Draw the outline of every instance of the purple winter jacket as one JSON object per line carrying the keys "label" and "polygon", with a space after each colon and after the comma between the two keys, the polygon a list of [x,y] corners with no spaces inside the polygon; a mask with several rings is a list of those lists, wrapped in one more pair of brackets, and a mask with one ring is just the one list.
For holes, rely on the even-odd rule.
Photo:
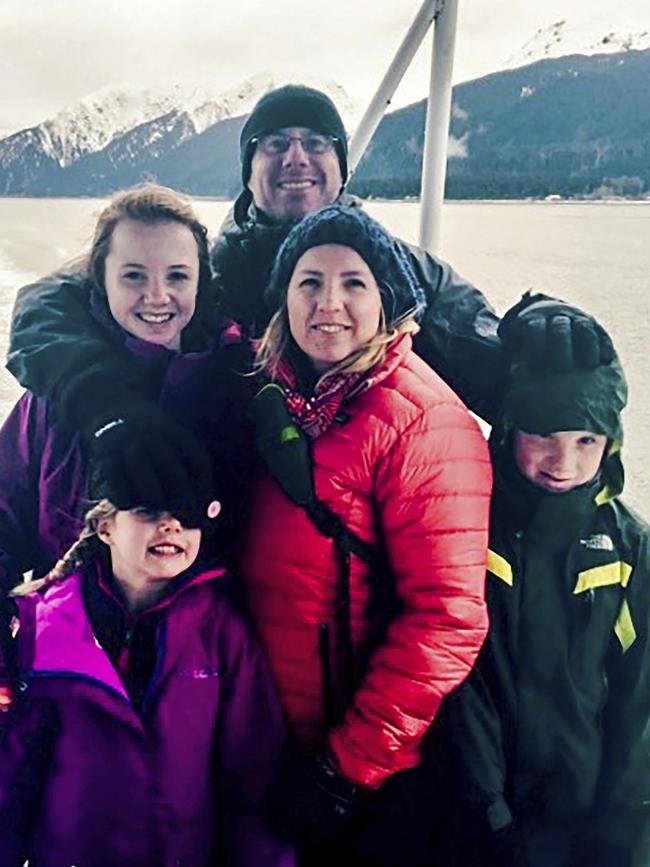
{"label": "purple winter jacket", "polygon": [[[79,436],[54,421],[54,406],[28,392],[18,401],[0,429],[0,591],[7,591],[22,580],[22,573],[33,569],[35,577],[43,576],[79,536],[83,517],[88,505],[84,500],[86,463]],[[200,352],[177,353],[127,335],[122,342],[133,358],[133,377],[141,382],[152,400],[173,419],[189,429],[214,452],[215,463],[223,462],[218,452],[230,426],[224,421],[229,415],[220,389],[217,341]]]}
{"label": "purple winter jacket", "polygon": [[158,628],[156,665],[140,715],[135,710],[113,665],[95,638],[83,601],[82,580],[95,580],[78,573],[44,591],[19,599],[18,650],[22,692],[13,712],[0,722],[0,862],[3,867],[21,867],[27,857],[31,867],[270,867],[295,867],[293,850],[266,829],[258,808],[275,772],[284,738],[284,724],[266,662],[246,623],[215,585],[224,573],[217,569],[190,574],[164,603],[166,610]]}

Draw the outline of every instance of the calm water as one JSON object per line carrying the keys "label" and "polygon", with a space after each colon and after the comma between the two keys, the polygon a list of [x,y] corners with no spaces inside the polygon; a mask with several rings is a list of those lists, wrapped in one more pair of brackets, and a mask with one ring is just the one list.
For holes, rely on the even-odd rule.
{"label": "calm water", "polygon": [[[501,313],[527,289],[549,292],[591,310],[610,330],[623,360],[630,384],[631,402],[626,414],[625,454],[627,471],[626,500],[650,518],[650,397],[649,393],[650,367],[648,344],[650,337],[650,205],[626,203],[452,203],[445,206],[442,254],[461,274],[478,285]],[[96,200],[25,200],[0,198],[0,352],[4,358],[10,313],[16,288],[56,267],[85,248],[92,231],[93,217],[102,203]],[[408,241],[417,239],[418,205],[411,203],[372,203],[368,209],[391,230]],[[199,200],[197,207],[206,224],[216,231],[229,203]],[[4,370],[0,374],[0,417],[4,416],[21,390]]]}

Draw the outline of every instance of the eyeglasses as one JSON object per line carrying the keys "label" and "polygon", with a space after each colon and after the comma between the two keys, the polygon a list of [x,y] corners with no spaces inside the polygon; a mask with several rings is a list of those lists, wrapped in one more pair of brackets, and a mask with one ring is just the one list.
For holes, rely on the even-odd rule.
{"label": "eyeglasses", "polygon": [[303,137],[292,137],[279,133],[272,133],[251,139],[251,143],[256,144],[262,152],[268,156],[283,155],[288,151],[293,141],[299,141],[305,153],[316,155],[324,154],[332,150],[338,138],[328,135],[313,133]]}

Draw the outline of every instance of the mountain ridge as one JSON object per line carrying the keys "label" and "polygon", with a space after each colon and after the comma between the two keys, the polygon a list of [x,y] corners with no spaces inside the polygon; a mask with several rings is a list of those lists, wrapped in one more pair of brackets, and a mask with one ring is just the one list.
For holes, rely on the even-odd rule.
{"label": "mountain ridge", "polygon": [[[549,56],[459,84],[454,87],[446,195],[456,198],[626,195],[642,197],[650,194],[650,50],[636,47],[650,42],[650,33],[642,32],[632,39],[609,40],[626,46],[624,51]],[[240,190],[238,139],[246,114],[261,94],[280,84],[266,74],[249,78],[224,93],[196,86],[180,86],[171,93],[144,92],[141,101],[127,88],[101,92],[59,113],[54,119],[0,140],[0,194],[26,196],[102,196],[145,179],[154,179],[192,194],[230,198]],[[363,195],[397,197],[419,194],[425,100],[385,115],[353,179],[351,189]],[[538,33],[522,49],[526,56],[571,46],[563,20]],[[356,112],[340,85],[316,83],[329,92],[348,121]]]}

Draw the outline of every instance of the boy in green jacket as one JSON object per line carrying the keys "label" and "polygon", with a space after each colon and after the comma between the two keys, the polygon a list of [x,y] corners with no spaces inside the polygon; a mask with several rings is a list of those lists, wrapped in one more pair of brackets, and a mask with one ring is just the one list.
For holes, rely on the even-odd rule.
{"label": "boy in green jacket", "polygon": [[648,867],[650,857],[646,835],[650,805],[650,528],[617,499],[623,485],[620,414],[628,394],[621,366],[616,358],[609,365],[551,375],[514,364],[502,414],[490,437],[495,473],[487,586],[491,630],[474,672],[449,701],[442,735],[446,768],[457,793],[450,808],[456,821],[446,823],[446,859],[438,864],[490,867]]}

